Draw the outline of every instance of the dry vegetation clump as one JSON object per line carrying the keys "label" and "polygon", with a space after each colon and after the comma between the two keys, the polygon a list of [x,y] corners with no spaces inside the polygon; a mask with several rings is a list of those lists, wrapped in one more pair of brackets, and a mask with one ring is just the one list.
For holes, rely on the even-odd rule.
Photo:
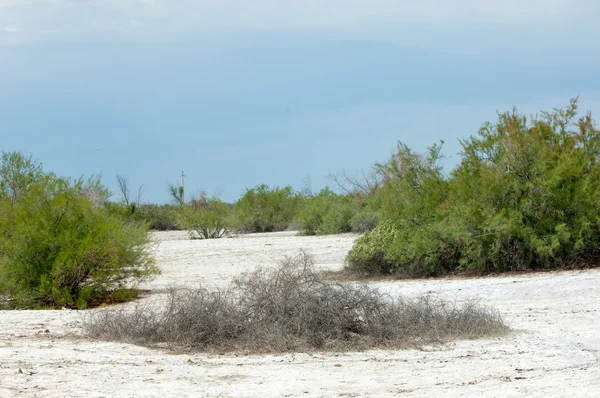
{"label": "dry vegetation clump", "polygon": [[170,289],[166,302],[139,306],[134,309],[109,309],[91,315],[85,322],[86,335],[93,338],[122,341],[141,345],[166,347],[179,350],[207,351],[280,352],[314,350],[353,350],[380,347],[406,347],[445,342],[452,339],[473,338],[504,334],[509,330],[498,311],[474,302],[458,305],[425,296],[415,299],[393,297],[365,284],[339,284],[325,281],[314,269],[314,263],[310,255],[302,253],[298,256],[285,259],[277,269],[259,269],[236,279],[227,290],[210,291],[204,288],[186,289]]}

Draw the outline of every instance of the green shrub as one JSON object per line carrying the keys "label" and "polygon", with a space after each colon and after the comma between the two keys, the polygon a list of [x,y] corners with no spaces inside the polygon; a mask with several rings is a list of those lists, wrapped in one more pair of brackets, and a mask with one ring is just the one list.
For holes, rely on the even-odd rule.
{"label": "green shrub", "polygon": [[192,199],[191,205],[185,205],[180,209],[179,216],[179,226],[184,229],[189,231],[190,238],[195,239],[207,239],[220,238],[229,232],[229,209],[227,205],[215,197],[209,199],[203,191],[198,199]]}
{"label": "green shrub", "polygon": [[244,232],[264,232],[281,231],[286,229],[295,217],[298,211],[300,202],[302,198],[294,193],[293,189],[288,186],[281,188],[280,187],[270,188],[263,184],[251,189],[248,189],[236,203],[235,208],[238,228]]}
{"label": "green shrub", "polygon": [[397,232],[397,229],[391,221],[382,221],[375,229],[366,232],[356,240],[353,247],[349,252],[346,259],[351,269],[369,274],[377,274],[388,273],[392,271],[394,266],[394,260],[386,257],[388,249],[394,240]]}
{"label": "green shrub", "polygon": [[301,235],[318,235],[335,234],[351,232],[362,233],[374,229],[379,222],[379,215],[378,208],[380,204],[375,191],[370,197],[345,194],[336,194],[329,187],[325,187],[316,195],[307,198],[300,214],[300,220],[302,224]]}
{"label": "green shrub", "polygon": [[575,122],[577,102],[573,100],[568,108],[556,110],[530,122],[516,111],[500,114],[497,124],[485,124],[477,136],[463,141],[463,160],[452,176],[453,188],[450,200],[454,208],[459,209],[461,232],[460,237],[463,248],[460,260],[461,267],[490,271],[501,271],[532,268],[546,268],[587,261],[597,256],[600,242],[599,214],[600,204],[600,133],[589,113]]}
{"label": "green shrub", "polygon": [[321,235],[352,232],[352,221],[358,211],[359,205],[351,198],[345,195],[336,194],[326,186],[316,195],[307,199],[300,215],[300,219],[303,225],[301,233],[305,235]]}
{"label": "green shrub", "polygon": [[327,212],[323,216],[321,226],[315,231],[319,235],[323,235],[352,232],[352,220],[357,213],[357,207],[350,198],[340,198],[332,204]]}
{"label": "green shrub", "polygon": [[143,204],[137,206],[133,214],[133,219],[146,223],[150,230],[166,231],[175,230],[180,230],[181,228],[178,222],[178,213],[180,209],[180,206],[167,204],[160,205],[154,204]]}
{"label": "green shrub", "polygon": [[[600,133],[589,114],[575,122],[577,103],[574,99],[567,109],[559,109],[529,121],[515,110],[500,115],[497,123],[484,125],[476,136],[460,141],[463,148],[461,163],[447,177],[440,168],[441,145],[432,146],[427,155],[419,155],[403,144],[398,144],[398,152],[386,163],[378,166],[384,182],[380,192],[383,219],[390,221],[396,230],[393,239],[387,242],[383,259],[392,263],[392,269],[414,275],[436,275],[464,268],[485,272],[557,267],[576,264],[587,264],[598,258],[600,243]],[[373,268],[377,268],[379,242],[370,236],[356,242],[356,252],[347,257],[351,267],[369,267],[369,258],[374,258]]]}
{"label": "green shrub", "polygon": [[379,222],[379,213],[375,211],[371,211],[366,209],[362,209],[362,210],[355,214],[350,221],[351,228],[352,232],[361,233],[373,230],[378,226]]}
{"label": "green shrub", "polygon": [[150,230],[161,231],[182,230],[178,218],[181,209],[180,205],[165,204],[161,205],[153,204],[139,204],[132,202],[128,204],[111,202],[106,202],[105,206],[111,214],[115,214],[133,221],[146,224]]}
{"label": "green shrub", "polygon": [[27,190],[32,184],[41,182],[52,179],[54,176],[49,173],[44,173],[41,165],[30,157],[26,157],[17,152],[2,152],[2,161],[0,169],[0,200],[7,202],[12,206],[25,195]]}
{"label": "green shrub", "polygon": [[43,306],[63,306],[85,308],[90,301],[100,299],[114,289],[120,289],[158,272],[147,250],[148,239],[146,226],[124,220],[121,216],[111,213],[100,202],[106,198],[106,192],[97,179],[72,181],[42,172],[38,164],[16,153],[2,155],[2,167],[0,174],[0,294],[12,296],[14,306],[20,307]]}

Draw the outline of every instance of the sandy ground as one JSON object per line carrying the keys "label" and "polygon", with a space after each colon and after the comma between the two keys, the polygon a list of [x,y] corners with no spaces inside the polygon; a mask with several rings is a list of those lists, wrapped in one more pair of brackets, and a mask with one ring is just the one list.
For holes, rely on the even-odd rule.
{"label": "sandy ground", "polygon": [[[506,337],[473,341],[459,341],[446,346],[419,350],[373,351],[345,353],[310,353],[250,356],[207,354],[176,354],[120,343],[95,342],[73,337],[81,334],[82,311],[0,311],[0,397],[185,397],[281,397],[324,396],[328,397],[445,396],[543,396],[600,397],[600,269],[590,270],[465,279],[376,282],[379,288],[407,295],[435,294],[449,300],[479,299],[498,308],[515,332]],[[156,293],[173,284],[226,286],[233,276],[259,265],[275,264],[281,257],[306,249],[315,256],[317,265],[325,269],[339,269],[355,237],[351,235],[319,237],[297,237],[290,233],[253,235],[209,241],[189,241],[185,233],[155,233],[157,263],[163,271],[163,275],[143,286]]]}

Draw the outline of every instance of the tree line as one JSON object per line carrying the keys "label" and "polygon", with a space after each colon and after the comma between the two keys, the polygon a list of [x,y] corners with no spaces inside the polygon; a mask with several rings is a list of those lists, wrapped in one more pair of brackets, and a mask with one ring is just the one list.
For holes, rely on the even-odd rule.
{"label": "tree line", "polygon": [[245,191],[235,203],[226,203],[201,191],[184,202],[183,186],[169,185],[174,204],[141,204],[142,186],[132,195],[126,176],[117,176],[122,200],[109,202],[109,193],[98,178],[71,180],[43,170],[41,164],[17,152],[3,153],[0,171],[0,299],[12,307],[67,306],[83,308],[94,303],[128,298],[136,293],[131,284],[158,273],[148,250],[148,230],[186,229],[193,239],[217,238],[239,233],[297,230],[303,235],[361,232],[347,258],[348,268],[364,273],[393,273],[411,277],[439,275],[466,270],[492,272],[588,266],[597,263],[600,239],[600,133],[590,113],[578,117],[576,98],[566,107],[529,118],[514,110],[498,114],[498,120],[484,124],[477,133],[460,141],[462,149],[457,167],[446,173],[439,162],[443,159],[443,141],[432,145],[422,154],[400,142],[390,159],[374,165],[371,170],[357,177],[341,173],[330,178],[336,191],[328,187],[314,193],[309,183],[298,193],[291,188],[260,185]]}

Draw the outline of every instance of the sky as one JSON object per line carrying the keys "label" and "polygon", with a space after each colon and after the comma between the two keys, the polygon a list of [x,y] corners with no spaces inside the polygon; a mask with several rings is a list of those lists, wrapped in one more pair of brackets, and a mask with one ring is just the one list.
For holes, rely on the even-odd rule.
{"label": "sky", "polygon": [[600,115],[600,54],[597,43],[600,39],[600,2],[593,0],[454,0],[302,0],[0,0],[0,151],[18,151],[38,159],[47,171],[70,177],[99,175],[118,201],[117,174],[126,175],[133,190],[143,185],[143,202],[169,203],[168,185],[177,183],[183,170],[187,196],[203,190],[232,203],[248,188],[261,184],[302,188],[309,177],[314,191],[332,183],[328,176],[343,171],[352,175],[388,159],[399,140],[420,151],[443,139],[447,170],[459,161],[459,139],[475,134],[484,121],[495,121],[497,112],[517,108],[528,115],[567,105],[570,98],[579,96],[580,111]]}

